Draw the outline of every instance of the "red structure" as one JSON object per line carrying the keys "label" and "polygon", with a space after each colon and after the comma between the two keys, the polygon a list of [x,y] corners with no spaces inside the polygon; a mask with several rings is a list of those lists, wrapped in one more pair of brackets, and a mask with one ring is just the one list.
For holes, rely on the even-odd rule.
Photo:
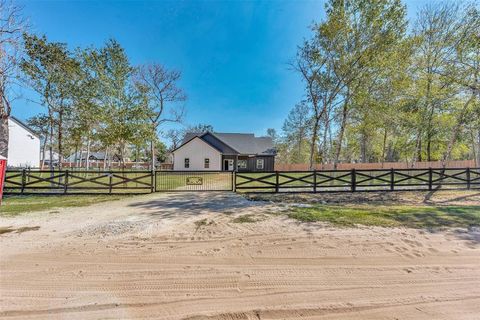
{"label": "red structure", "polygon": [[3,195],[3,191],[5,176],[6,168],[6,164],[7,160],[4,158],[0,156],[0,203],[1,203]]}

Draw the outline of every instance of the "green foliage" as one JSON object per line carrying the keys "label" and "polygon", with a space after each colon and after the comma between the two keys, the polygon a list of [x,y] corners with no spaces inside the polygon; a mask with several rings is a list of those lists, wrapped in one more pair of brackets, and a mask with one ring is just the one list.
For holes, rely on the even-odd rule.
{"label": "green foliage", "polygon": [[[148,150],[145,146],[146,141],[158,141],[156,130],[158,123],[152,128],[151,119],[156,116],[151,104],[150,89],[139,85],[134,80],[136,70],[130,63],[124,49],[114,40],[110,40],[101,48],[76,49],[73,54],[67,50],[66,44],[50,42],[44,37],[24,34],[26,56],[21,65],[30,85],[38,92],[42,99],[42,104],[47,105],[49,109],[47,122],[41,123],[45,118],[32,118],[30,122],[49,138],[48,144],[53,147],[55,151],[65,155],[82,150],[100,150],[112,155],[117,154],[122,161],[133,154],[135,158],[139,158],[138,151],[142,149],[144,161]],[[157,159],[165,159],[165,146],[157,142],[158,150]],[[64,145],[63,141],[65,134],[68,142]]]}
{"label": "green foliage", "polygon": [[[480,53],[480,21],[478,7],[473,4],[438,3],[428,5],[419,12],[417,20],[408,34],[404,5],[398,0],[369,1],[330,0],[326,6],[326,19],[313,26],[313,36],[299,48],[295,68],[300,74],[305,83],[305,104],[311,115],[308,119],[297,121],[300,113],[297,105],[290,113],[283,128],[280,159],[293,162],[306,162],[303,148],[298,148],[299,141],[308,140],[310,145],[309,156],[312,161],[320,162],[357,161],[362,162],[446,160],[451,159],[471,159],[478,154],[480,135],[478,128]],[[303,138],[305,131],[309,135]]]}

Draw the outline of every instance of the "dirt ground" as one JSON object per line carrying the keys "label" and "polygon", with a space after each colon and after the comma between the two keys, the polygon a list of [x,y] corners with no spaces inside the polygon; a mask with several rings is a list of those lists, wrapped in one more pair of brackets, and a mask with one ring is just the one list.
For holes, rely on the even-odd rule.
{"label": "dirt ground", "polygon": [[[0,226],[18,230],[0,235],[0,318],[7,319],[355,319],[480,319],[480,230],[452,229],[440,231],[374,227],[338,228],[319,223],[301,223],[280,214],[288,205],[271,202],[251,201],[233,193],[178,193],[145,195],[81,208],[70,208],[0,219]],[[244,214],[252,214],[256,222],[236,223]]]}

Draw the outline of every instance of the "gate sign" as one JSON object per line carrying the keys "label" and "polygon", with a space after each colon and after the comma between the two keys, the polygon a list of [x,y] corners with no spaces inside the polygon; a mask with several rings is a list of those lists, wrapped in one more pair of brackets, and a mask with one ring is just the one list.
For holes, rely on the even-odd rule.
{"label": "gate sign", "polygon": [[201,177],[187,177],[186,180],[186,184],[189,185],[203,185],[203,178]]}
{"label": "gate sign", "polygon": [[0,202],[1,204],[3,194],[3,190],[5,181],[6,165],[7,160],[4,157],[0,156]]}

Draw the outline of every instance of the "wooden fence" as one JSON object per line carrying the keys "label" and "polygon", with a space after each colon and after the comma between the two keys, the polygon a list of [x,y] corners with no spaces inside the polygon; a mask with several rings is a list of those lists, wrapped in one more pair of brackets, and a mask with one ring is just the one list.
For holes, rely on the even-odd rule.
{"label": "wooden fence", "polygon": [[432,190],[436,188],[449,189],[480,189],[480,168],[459,168],[437,169],[431,168],[427,169],[383,169],[361,170],[354,169],[350,170],[294,171],[279,171],[263,173],[236,173],[235,178],[235,191],[240,192],[345,192],[368,191],[417,191]]}
{"label": "wooden fence", "polygon": [[216,171],[126,171],[66,170],[59,171],[37,170],[7,170],[5,180],[5,194],[135,194],[168,191],[233,191],[234,172]]}
{"label": "wooden fence", "polygon": [[[355,169],[359,170],[382,169],[426,169],[430,168],[439,169],[444,167],[442,161],[433,161],[429,162],[414,162],[416,163],[401,162],[368,163],[338,163],[336,170],[350,170]],[[280,171],[310,171],[310,165],[305,163],[301,164],[279,164],[275,164],[275,170]],[[453,161],[447,161],[445,167],[448,168],[459,168],[476,167],[480,165],[475,163],[475,160],[455,160]],[[334,170],[334,165],[331,163],[327,164],[315,164],[315,170]]]}
{"label": "wooden fence", "polygon": [[71,170],[53,171],[7,170],[5,180],[4,194],[120,194],[132,194],[168,191],[226,191],[249,192],[342,192],[373,191],[432,190],[439,187],[443,189],[480,189],[480,168],[459,168],[431,169],[402,169],[344,170],[298,171],[248,172],[202,171],[77,171]]}
{"label": "wooden fence", "polygon": [[119,194],[149,193],[154,191],[154,174],[150,171],[76,171],[70,170],[54,171],[40,170],[36,171],[30,170],[7,170],[5,180],[4,190],[6,194],[113,194]]}

